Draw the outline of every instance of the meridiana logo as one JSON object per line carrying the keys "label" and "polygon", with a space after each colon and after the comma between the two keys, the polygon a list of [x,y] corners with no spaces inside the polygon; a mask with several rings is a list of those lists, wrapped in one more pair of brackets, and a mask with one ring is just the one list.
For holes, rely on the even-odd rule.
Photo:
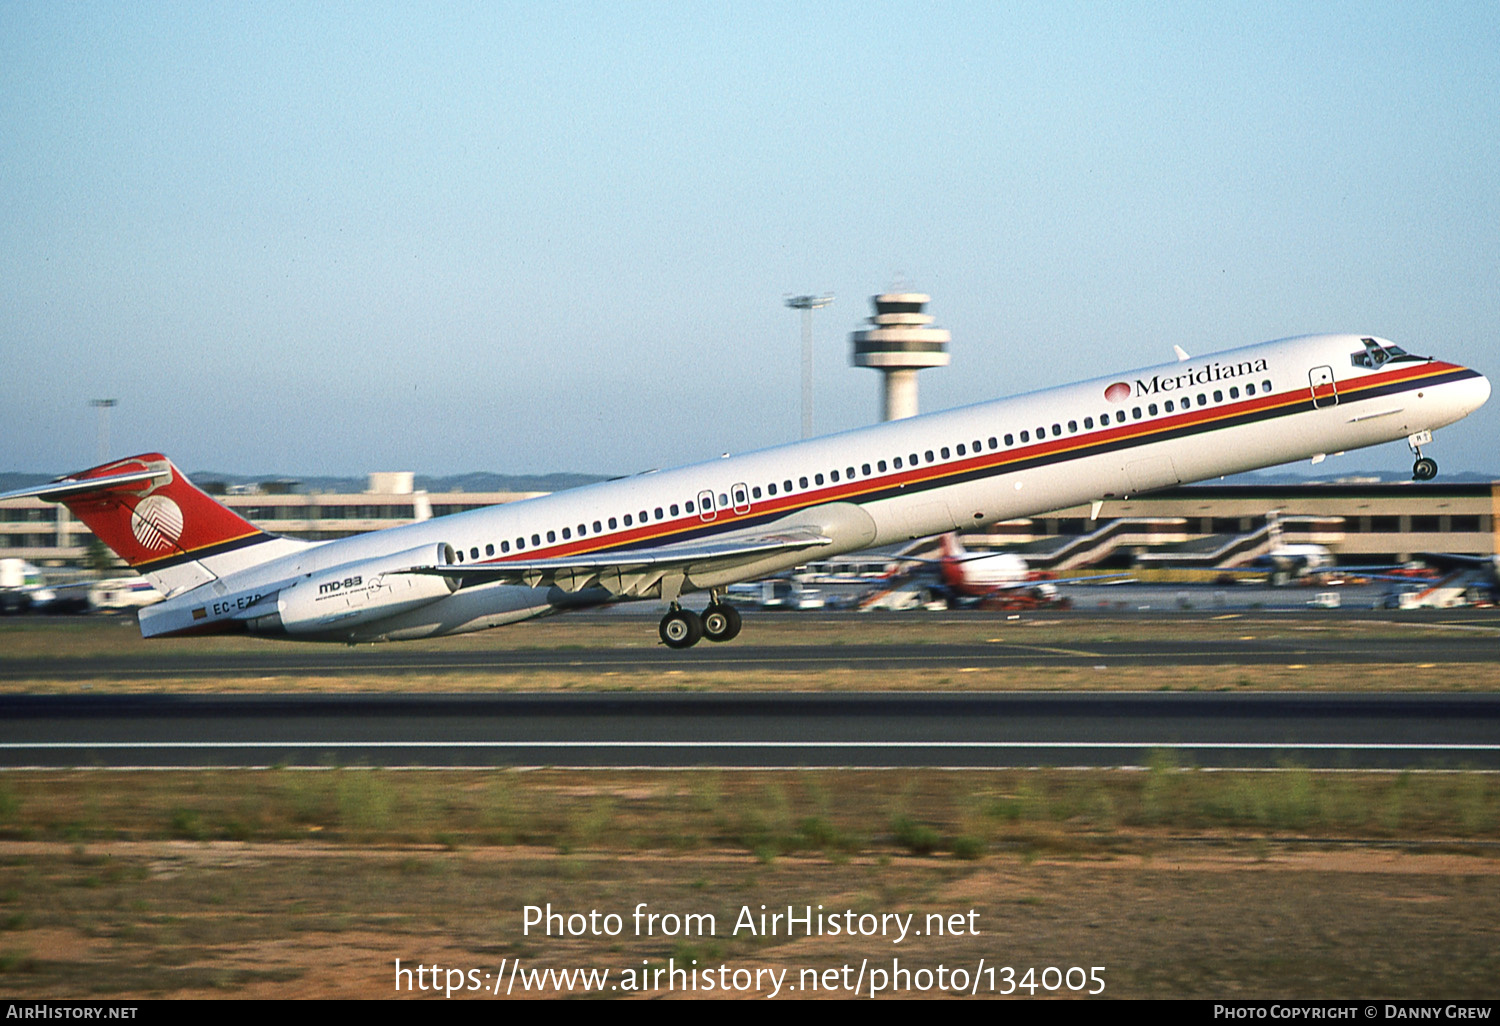
{"label": "meridiana logo", "polygon": [[171,498],[153,493],[140,500],[133,511],[131,521],[132,530],[138,542],[146,549],[155,551],[169,548],[179,540],[182,534],[184,523],[182,510]]}
{"label": "meridiana logo", "polygon": [[1131,394],[1131,388],[1127,383],[1121,382],[1117,382],[1107,387],[1104,393],[1105,397],[1108,401],[1117,403],[1122,402],[1129,398]]}

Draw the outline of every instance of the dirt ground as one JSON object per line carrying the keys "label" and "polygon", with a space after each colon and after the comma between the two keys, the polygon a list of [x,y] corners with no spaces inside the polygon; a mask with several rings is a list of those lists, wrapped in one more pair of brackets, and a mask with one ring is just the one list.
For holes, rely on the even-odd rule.
{"label": "dirt ground", "polygon": [[[559,994],[556,978],[526,984],[534,970],[609,970],[604,996],[769,996],[778,971],[781,996],[866,997],[877,983],[893,995],[1015,992],[1040,995],[1081,996],[1100,985],[1109,998],[1493,997],[1500,967],[1492,926],[1500,912],[1500,860],[1472,855],[1373,849],[1321,850],[1298,844],[1156,840],[1152,853],[1076,859],[993,857],[970,863],[942,857],[786,857],[763,861],[742,852],[571,853],[517,847],[352,849],[341,845],[171,841],[87,843],[8,842],[0,850],[12,920],[3,938],[5,991],[14,998],[415,998],[488,999],[509,980],[511,997]],[[896,937],[897,921],[885,918],[888,933],[849,937],[826,932],[849,912],[870,917],[913,915],[914,932],[939,919],[957,935]],[[814,913],[824,936],[798,922],[771,938],[733,929],[745,908],[756,923],[770,912]],[[712,936],[665,936],[672,918],[713,914]],[[524,926],[526,905],[559,913],[552,936]],[[633,912],[641,903],[658,916],[655,936],[638,936]],[[47,908],[29,908],[29,892],[50,894]],[[517,959],[523,974],[519,985],[508,975]],[[646,969],[646,981],[621,975]],[[579,981],[562,993],[586,993]]]}

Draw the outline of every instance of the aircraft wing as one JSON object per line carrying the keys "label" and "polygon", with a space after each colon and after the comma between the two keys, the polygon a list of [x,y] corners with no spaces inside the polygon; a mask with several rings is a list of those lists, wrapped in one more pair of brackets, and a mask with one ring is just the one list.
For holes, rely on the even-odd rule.
{"label": "aircraft wing", "polygon": [[461,580],[463,586],[493,583],[508,583],[534,587],[555,586],[572,593],[595,585],[621,596],[641,596],[669,574],[690,575],[695,571],[720,570],[751,563],[766,556],[800,551],[832,544],[834,540],[814,529],[792,528],[755,535],[742,535],[721,540],[684,542],[648,549],[622,549],[564,557],[465,564],[453,563],[411,567],[393,572],[442,576]]}
{"label": "aircraft wing", "polygon": [[1420,562],[1441,571],[1448,571],[1464,569],[1496,572],[1500,567],[1500,559],[1494,556],[1451,553],[1421,553],[1418,558]]}
{"label": "aircraft wing", "polygon": [[1058,585],[1088,582],[1101,583],[1101,582],[1126,583],[1134,582],[1136,578],[1128,573],[1105,573],[1063,578],[1039,578],[993,584],[987,587],[986,594],[999,594],[1004,592],[1034,588],[1040,585]]}

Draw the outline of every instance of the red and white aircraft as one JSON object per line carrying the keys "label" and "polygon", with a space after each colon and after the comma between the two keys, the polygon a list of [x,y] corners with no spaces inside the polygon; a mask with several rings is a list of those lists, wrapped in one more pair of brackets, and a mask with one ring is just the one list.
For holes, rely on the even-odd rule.
{"label": "red and white aircraft", "polygon": [[[120,460],[1,497],[35,496],[60,502],[167,597],[139,614],[147,637],[242,630],[297,639],[348,642],[412,639],[478,630],[574,608],[639,598],[668,602],[659,635],[671,647],[731,639],[740,631],[739,615],[722,597],[728,584],[762,577],[814,559],[1072,506],[1405,438],[1417,456],[1413,476],[1430,480],[1437,465],[1419,451],[1434,430],[1461,419],[1487,401],[1491,385],[1478,371],[1436,359],[1413,356],[1382,340],[1354,335],[1319,335],[1276,341],[1159,366],[1075,384],[327,542],[311,543],[269,534],[206,495],[159,453]],[[693,591],[711,596],[702,616],[679,604]]]}
{"label": "red and white aircraft", "polygon": [[1023,556],[1012,552],[969,553],[955,531],[942,535],[938,558],[901,557],[901,564],[879,580],[878,584],[859,601],[857,608],[863,611],[880,608],[911,608],[918,595],[935,594],[951,603],[968,603],[991,609],[1026,609],[1069,604],[1059,594],[1057,585],[1087,581],[1120,580],[1125,574],[1099,574],[1062,578],[1048,572],[1031,569]]}

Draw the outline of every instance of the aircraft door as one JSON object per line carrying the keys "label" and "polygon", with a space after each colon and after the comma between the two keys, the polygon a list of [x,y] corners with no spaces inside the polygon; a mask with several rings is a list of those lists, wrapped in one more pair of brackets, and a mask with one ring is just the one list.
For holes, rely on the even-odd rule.
{"label": "aircraft door", "polygon": [[1321,408],[1338,404],[1338,395],[1333,371],[1330,366],[1313,367],[1309,372],[1312,402],[1315,408]]}
{"label": "aircraft door", "polygon": [[730,494],[735,514],[740,515],[748,513],[750,509],[750,494],[748,486],[744,483],[737,483],[731,486]]}
{"label": "aircraft door", "polygon": [[698,497],[700,521],[709,522],[716,520],[717,515],[713,492],[705,490],[699,493]]}

